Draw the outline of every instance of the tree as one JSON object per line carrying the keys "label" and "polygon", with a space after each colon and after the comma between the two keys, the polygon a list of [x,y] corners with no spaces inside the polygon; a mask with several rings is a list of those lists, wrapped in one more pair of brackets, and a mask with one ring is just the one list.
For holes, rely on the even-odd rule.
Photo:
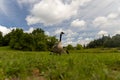
{"label": "tree", "polygon": [[44,30],[40,29],[42,28],[38,28],[34,30],[33,30],[32,34],[35,35],[41,34],[44,35]]}
{"label": "tree", "polygon": [[47,39],[47,49],[50,50],[51,50],[51,49],[53,46],[58,40],[58,38],[57,40],[55,36],[49,36]]}
{"label": "tree", "polygon": [[77,44],[76,47],[77,51],[78,50],[84,49],[83,48],[81,44]]}
{"label": "tree", "polygon": [[25,33],[22,29],[16,28],[18,29],[13,29],[10,33],[6,34],[3,38],[2,33],[1,31],[0,34],[0,46],[9,46],[13,49],[21,50],[30,51],[43,51],[50,50],[57,40],[56,37],[52,36],[45,35],[44,30],[43,30],[39,28],[38,28],[32,31],[34,32],[30,33]]}
{"label": "tree", "polygon": [[10,42],[11,33],[6,34],[3,38],[3,46],[8,46]]}
{"label": "tree", "polygon": [[3,40],[2,32],[0,32],[0,46],[2,46]]}
{"label": "tree", "polygon": [[96,48],[105,47],[107,41],[111,39],[109,36],[102,36],[104,37],[91,41],[87,46],[87,48]]}
{"label": "tree", "polygon": [[70,44],[68,44],[66,48],[68,49],[66,50],[74,50],[74,47]]}
{"label": "tree", "polygon": [[47,45],[46,41],[47,43],[47,37],[42,29],[38,28],[36,29],[32,32],[33,41],[33,45],[35,48],[35,50],[40,51],[47,50],[45,49],[47,48],[43,49],[42,45],[43,46],[47,47],[46,43]]}
{"label": "tree", "polygon": [[35,49],[33,45],[34,43],[33,42],[33,38],[31,34],[25,33],[22,35],[21,42],[25,44],[20,45],[22,46],[22,50],[29,51],[34,51]]}
{"label": "tree", "polygon": [[46,43],[45,43],[41,41],[39,41],[36,48],[37,51],[46,51],[47,50],[47,46]]}
{"label": "tree", "polygon": [[112,39],[109,39],[104,42],[104,47],[111,48],[114,46]]}
{"label": "tree", "polygon": [[116,34],[116,35],[112,37],[113,44],[112,42],[113,45],[114,43],[113,47],[120,47],[120,34]]}
{"label": "tree", "polygon": [[11,35],[10,39],[11,37],[10,42],[10,46],[11,48],[21,50],[22,48],[22,44],[25,44],[22,42],[23,30],[21,29],[13,29],[11,33]]}

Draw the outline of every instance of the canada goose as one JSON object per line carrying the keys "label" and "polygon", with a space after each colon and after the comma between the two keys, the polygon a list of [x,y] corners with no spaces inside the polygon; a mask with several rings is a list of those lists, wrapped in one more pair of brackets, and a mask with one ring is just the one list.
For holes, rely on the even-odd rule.
{"label": "canada goose", "polygon": [[52,51],[50,52],[61,55],[61,53],[65,53],[69,54],[70,53],[66,50],[67,51],[64,50],[61,42],[62,38],[62,35],[65,33],[63,32],[60,33],[60,38],[58,42],[56,43],[55,44],[52,48]]}

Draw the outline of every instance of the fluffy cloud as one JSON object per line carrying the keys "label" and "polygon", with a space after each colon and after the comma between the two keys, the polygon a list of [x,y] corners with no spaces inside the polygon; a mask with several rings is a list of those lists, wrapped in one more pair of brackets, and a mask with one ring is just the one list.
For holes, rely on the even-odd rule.
{"label": "fluffy cloud", "polygon": [[46,36],[47,35],[49,35],[51,34],[47,31],[45,31]]}
{"label": "fluffy cloud", "polygon": [[39,3],[35,4],[31,11],[30,10],[30,15],[27,16],[26,20],[29,26],[30,25],[38,23],[42,23],[46,25],[56,24],[68,19],[71,18],[71,17],[76,15],[80,5],[84,5],[87,1],[88,2],[92,0],[71,0],[71,1],[70,3],[64,2],[61,0],[41,0]]}
{"label": "fluffy cloud", "polygon": [[74,41],[76,37],[77,38],[79,35],[79,33],[75,32],[70,29],[64,30],[60,28],[61,29],[57,29],[54,33],[57,37],[59,40],[59,36],[60,32],[64,32],[65,34],[63,36],[63,41],[62,41],[64,46],[69,45],[67,44],[72,44],[73,45],[77,44],[77,41]]}
{"label": "fluffy cloud", "polygon": [[109,34],[107,33],[109,32],[105,31],[102,30],[98,32],[99,37],[100,36],[104,36],[102,35],[106,36]]}
{"label": "fluffy cloud", "polygon": [[54,33],[57,34],[55,35],[60,34],[60,32],[64,32],[64,30],[60,28],[61,29],[57,29]]}
{"label": "fluffy cloud", "polygon": [[[8,28],[5,26],[0,25],[0,30],[3,34],[3,36],[7,34],[13,30],[14,29],[16,29],[16,27],[12,27]],[[30,33],[34,30],[34,29],[35,28],[31,27],[27,30],[23,32]]]}
{"label": "fluffy cloud", "polygon": [[27,33],[33,33],[31,32],[35,29],[32,27],[30,27],[27,31],[23,31]]}
{"label": "fluffy cloud", "polygon": [[85,45],[91,41],[92,39],[93,41],[93,38],[89,36],[93,35],[92,36],[94,35],[92,33],[90,34],[83,32],[85,33],[76,32],[70,29],[64,30],[60,28],[61,29],[58,29],[53,33],[56,34],[56,35],[59,40],[59,35],[61,31],[65,32],[65,34],[63,36],[63,41],[62,39],[63,46],[67,46],[69,44],[73,44],[71,45],[76,46],[76,44],[80,44]]}
{"label": "fluffy cloud", "polygon": [[115,32],[116,33],[112,35],[120,34],[120,30],[119,30]]}
{"label": "fluffy cloud", "polygon": [[70,29],[64,30],[61,28],[59,29],[58,29],[53,33],[57,35],[61,33],[59,32],[64,32],[65,34],[66,39],[67,38],[71,38],[79,35],[78,34],[77,32],[74,32]]}
{"label": "fluffy cloud", "polygon": [[99,26],[103,25],[107,23],[107,18],[105,17],[97,17],[93,22],[94,25]]}
{"label": "fluffy cloud", "polygon": [[95,18],[93,22],[94,26],[98,28],[98,29],[102,29],[103,30],[108,31],[113,34],[115,32],[120,29],[119,24],[120,26],[120,15],[117,11],[116,13],[111,13],[106,16],[98,17],[96,19]]}
{"label": "fluffy cloud", "polygon": [[6,28],[8,27],[2,26],[0,24],[0,30],[3,34],[4,35],[9,34],[7,33],[11,32],[12,29],[15,29],[15,27],[11,28]]}
{"label": "fluffy cloud", "polygon": [[111,13],[106,17],[109,19],[114,19],[118,17],[120,15],[116,13]]}
{"label": "fluffy cloud", "polygon": [[86,22],[83,20],[76,19],[76,21],[75,19],[72,23],[71,21],[71,26],[76,27],[85,27],[86,26]]}

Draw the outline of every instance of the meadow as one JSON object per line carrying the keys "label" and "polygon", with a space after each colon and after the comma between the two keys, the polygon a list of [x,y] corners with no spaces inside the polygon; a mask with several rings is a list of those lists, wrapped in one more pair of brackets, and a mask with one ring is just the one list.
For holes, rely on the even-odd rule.
{"label": "meadow", "polygon": [[0,47],[0,80],[120,80],[120,53],[119,49],[102,49],[98,48],[96,49],[92,49],[74,50],[70,51],[70,54],[63,54],[59,56],[60,55],[49,55],[49,52],[38,52],[22,51],[12,50],[8,47]]}

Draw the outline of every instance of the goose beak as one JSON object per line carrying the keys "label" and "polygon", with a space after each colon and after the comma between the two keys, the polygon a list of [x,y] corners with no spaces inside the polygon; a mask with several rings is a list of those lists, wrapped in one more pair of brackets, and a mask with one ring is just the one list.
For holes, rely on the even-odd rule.
{"label": "goose beak", "polygon": [[61,32],[61,34],[66,34],[63,32]]}

